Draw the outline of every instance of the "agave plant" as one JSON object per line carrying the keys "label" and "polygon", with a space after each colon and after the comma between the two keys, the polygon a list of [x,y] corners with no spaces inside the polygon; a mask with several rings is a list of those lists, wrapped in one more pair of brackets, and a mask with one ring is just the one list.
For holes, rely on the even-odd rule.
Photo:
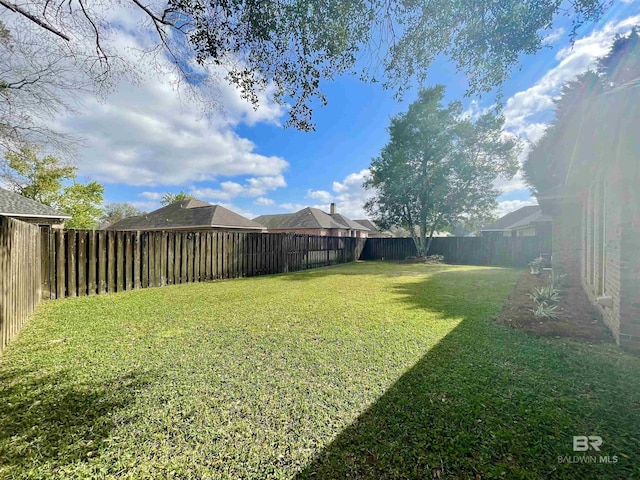
{"label": "agave plant", "polygon": [[557,305],[559,300],[560,294],[559,290],[552,285],[547,286],[534,289],[532,294],[529,295],[534,301],[538,306],[542,304],[553,305]]}
{"label": "agave plant", "polygon": [[558,315],[557,308],[559,307],[556,305],[549,305],[543,302],[543,303],[538,304],[536,309],[532,309],[532,311],[536,317],[548,318],[553,319],[557,319]]}
{"label": "agave plant", "polygon": [[551,279],[550,278],[551,286],[555,289],[561,289],[565,287],[566,285],[566,279],[567,275],[556,272],[552,272]]}

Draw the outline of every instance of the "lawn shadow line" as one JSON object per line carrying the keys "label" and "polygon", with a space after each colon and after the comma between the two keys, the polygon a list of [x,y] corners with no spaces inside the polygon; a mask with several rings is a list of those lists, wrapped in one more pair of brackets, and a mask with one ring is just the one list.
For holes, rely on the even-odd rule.
{"label": "lawn shadow line", "polygon": [[[485,298],[492,293],[478,289],[459,296],[452,286],[456,272],[438,274],[439,292],[433,292],[432,279],[396,286],[404,301],[415,307],[441,312],[443,318],[461,317],[460,323],[408,370],[379,398],[342,431],[296,476],[295,480],[320,479],[525,478],[587,478],[596,474],[601,478],[630,478],[640,470],[628,463],[612,470],[610,465],[558,464],[558,455],[573,455],[571,437],[590,427],[589,418],[608,418],[609,426],[602,426],[597,433],[613,440],[617,431],[629,429],[624,420],[607,414],[611,402],[606,393],[589,403],[573,402],[589,387],[578,380],[568,385],[567,374],[589,379],[593,365],[571,358],[561,345],[538,339],[496,324],[493,319],[500,308],[477,309],[475,298]],[[438,297],[447,292],[459,301],[442,301]],[[631,394],[633,386],[622,386]],[[604,365],[604,369],[614,369],[614,365]]]}

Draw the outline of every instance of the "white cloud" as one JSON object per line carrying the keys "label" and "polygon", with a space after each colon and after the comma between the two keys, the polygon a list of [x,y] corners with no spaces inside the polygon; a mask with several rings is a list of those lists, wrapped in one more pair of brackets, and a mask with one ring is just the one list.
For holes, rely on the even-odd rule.
{"label": "white cloud", "polygon": [[364,189],[363,184],[369,175],[369,169],[363,169],[363,170],[349,174],[342,182],[334,181],[332,185],[332,190],[336,193],[334,200],[337,206],[337,211],[352,219],[357,218],[366,218],[367,215],[364,209],[364,204],[372,195],[372,193]]}
{"label": "white cloud", "polygon": [[366,218],[367,214],[364,210],[364,203],[371,197],[371,193],[366,191],[362,185],[366,179],[369,173],[368,168],[363,170],[349,174],[341,181],[333,181],[331,191],[325,190],[308,190],[306,197],[320,202],[316,204],[307,204],[295,202],[287,202],[279,205],[280,208],[289,212],[294,212],[307,207],[317,208],[327,212],[330,212],[330,203],[336,203],[336,211],[350,218]]}
{"label": "white cloud", "polygon": [[325,203],[329,203],[333,200],[333,196],[330,192],[323,190],[313,190],[309,189],[307,192],[307,198],[309,198],[320,201]]}
{"label": "white cloud", "polygon": [[248,197],[250,198],[264,196],[268,191],[287,186],[283,175],[274,175],[276,176],[253,177],[246,180],[244,185],[231,181],[227,181],[220,183],[220,188],[216,189],[210,188],[193,188],[188,192],[196,198],[207,199],[229,200],[238,197]]}
{"label": "white cloud", "polygon": [[[112,93],[102,101],[90,94],[76,94],[73,102],[79,104],[78,111],[57,120],[56,125],[59,129],[79,134],[86,140],[79,152],[77,166],[81,175],[87,175],[105,183],[121,183],[129,185],[183,185],[193,182],[213,181],[223,177],[247,176],[260,177],[280,177],[288,164],[282,157],[257,154],[253,142],[236,134],[233,129],[240,123],[251,125],[261,122],[277,124],[286,110],[272,100],[273,86],[260,94],[260,106],[256,111],[249,102],[241,99],[238,89],[221,80],[201,87],[193,87],[195,95],[190,95],[179,78],[162,55],[139,58],[139,51],[144,46],[145,34],[133,36],[119,30],[114,32],[112,41],[117,51],[129,56],[128,60],[138,62],[138,71],[145,73],[135,79],[124,77],[117,82]],[[204,115],[202,100],[211,100],[213,96],[220,107],[211,115]],[[222,71],[211,70],[207,78],[211,80],[222,78]]]}
{"label": "white cloud", "polygon": [[280,208],[289,212],[295,212],[305,208],[310,205],[308,205],[299,203],[287,202],[288,203],[283,203],[277,206]]}
{"label": "white cloud", "polygon": [[543,43],[549,45],[554,43],[560,39],[562,38],[565,33],[565,29],[561,27],[559,27],[546,36],[543,40]]}
{"label": "white cloud", "polygon": [[139,196],[145,198],[149,200],[160,200],[163,196],[163,194],[159,192],[154,192],[146,191],[140,193]]}
{"label": "white cloud", "polygon": [[275,204],[274,200],[264,197],[257,197],[259,198],[255,199],[253,203],[256,205],[266,206],[270,206]]}

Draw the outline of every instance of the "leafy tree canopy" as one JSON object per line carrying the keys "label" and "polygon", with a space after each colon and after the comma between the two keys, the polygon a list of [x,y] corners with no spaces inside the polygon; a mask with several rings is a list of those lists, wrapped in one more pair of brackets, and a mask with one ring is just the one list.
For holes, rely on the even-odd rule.
{"label": "leafy tree canopy", "polygon": [[170,192],[165,193],[161,201],[161,205],[165,206],[185,200],[193,199],[193,196],[183,191],[181,191],[175,194]]}
{"label": "leafy tree canopy", "polygon": [[[100,206],[103,200],[104,186],[94,181],[84,184],[76,182],[76,170],[74,166],[61,163],[59,159],[53,156],[38,157],[37,152],[33,147],[22,147],[19,152],[5,152],[5,162],[1,164],[0,178],[7,184],[10,190],[49,206],[56,208],[72,216],[65,224],[66,228],[89,229],[94,229],[98,227],[98,219],[102,213]],[[65,186],[69,180],[73,183]]]}
{"label": "leafy tree canopy", "polygon": [[443,85],[421,90],[418,100],[411,104],[407,112],[392,118],[389,129],[390,141],[383,149],[379,157],[373,159],[370,166],[371,178],[365,182],[365,187],[373,190],[375,197],[364,206],[374,221],[383,227],[400,226],[406,228],[413,237],[420,255],[426,255],[435,230],[444,230],[466,218],[487,217],[494,208],[499,191],[492,186],[497,177],[511,178],[518,169],[517,155],[520,147],[519,141],[503,132],[504,118],[490,111],[476,119],[463,118],[460,101],[443,106],[444,91]]}
{"label": "leafy tree canopy", "polygon": [[[402,0],[172,0],[147,3],[139,0],[122,0],[117,4],[130,7],[133,15],[140,15],[155,34],[154,44],[148,46],[150,51],[163,51],[188,84],[201,84],[204,77],[202,67],[221,66],[226,70],[226,79],[241,90],[243,97],[258,105],[260,92],[270,84],[274,85],[276,100],[291,105],[288,124],[303,130],[313,129],[312,110],[315,101],[327,102],[321,90],[321,80],[352,72],[371,82],[380,79],[400,94],[412,84],[411,80],[425,82],[431,64],[437,55],[446,54],[469,79],[469,94],[489,91],[503,82],[522,55],[534,54],[544,46],[544,38],[552,29],[555,15],[565,15],[573,19],[572,39],[584,23],[598,19],[612,2],[608,0],[582,0],[578,2],[504,0],[475,2],[443,0],[428,1]],[[0,0],[0,9],[36,29],[46,44],[62,43],[75,61],[74,65],[99,82],[108,81],[111,67],[122,58],[109,41],[111,1],[97,0]]]}
{"label": "leafy tree canopy", "polygon": [[127,218],[142,215],[145,213],[132,204],[124,202],[126,203],[111,203],[104,206],[101,218],[101,226],[105,228],[125,218]]}

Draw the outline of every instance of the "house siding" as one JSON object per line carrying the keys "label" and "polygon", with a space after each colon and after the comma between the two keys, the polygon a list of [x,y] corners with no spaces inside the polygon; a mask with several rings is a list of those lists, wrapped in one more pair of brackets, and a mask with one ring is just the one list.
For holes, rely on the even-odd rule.
{"label": "house siding", "polygon": [[617,189],[620,195],[620,203],[623,209],[623,220],[620,224],[620,292],[620,328],[619,343],[624,346],[640,350],[640,195],[637,182],[640,177],[640,165],[638,161],[637,151],[635,154],[626,156],[627,162],[624,166],[622,188]]}
{"label": "house siding", "polygon": [[[640,172],[638,165],[619,166],[601,171],[594,181],[583,189],[580,197],[581,211],[579,215],[569,206],[565,204],[560,215],[554,216],[554,261],[573,278],[576,267],[575,260],[579,258],[580,281],[589,298],[602,314],[603,319],[619,345],[640,350],[640,196],[630,179],[639,178]],[[575,243],[575,237],[570,231],[571,223],[572,210],[575,219],[580,218],[580,241]],[[599,297],[610,297],[610,305],[604,306],[597,301]],[[580,245],[580,249],[572,251],[574,245]]]}

